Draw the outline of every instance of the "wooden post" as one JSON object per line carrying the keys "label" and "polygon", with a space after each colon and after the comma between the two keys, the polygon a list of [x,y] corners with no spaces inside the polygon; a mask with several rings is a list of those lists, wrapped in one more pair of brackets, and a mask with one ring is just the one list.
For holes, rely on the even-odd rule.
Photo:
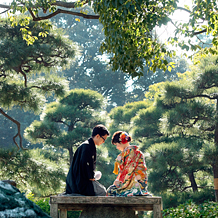
{"label": "wooden post", "polygon": [[60,218],[67,218],[67,209],[60,209]]}
{"label": "wooden post", "polygon": [[156,218],[162,218],[162,214],[161,211],[162,207],[161,204],[154,204],[153,207],[153,217]]}
{"label": "wooden post", "polygon": [[58,204],[50,204],[50,216],[53,218],[58,218]]}

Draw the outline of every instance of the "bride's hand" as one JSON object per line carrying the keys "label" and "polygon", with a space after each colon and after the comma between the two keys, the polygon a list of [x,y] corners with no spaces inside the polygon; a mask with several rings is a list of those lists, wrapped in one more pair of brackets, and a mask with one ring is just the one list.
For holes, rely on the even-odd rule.
{"label": "bride's hand", "polygon": [[121,183],[120,181],[116,180],[115,179],[114,184],[115,186],[119,187]]}

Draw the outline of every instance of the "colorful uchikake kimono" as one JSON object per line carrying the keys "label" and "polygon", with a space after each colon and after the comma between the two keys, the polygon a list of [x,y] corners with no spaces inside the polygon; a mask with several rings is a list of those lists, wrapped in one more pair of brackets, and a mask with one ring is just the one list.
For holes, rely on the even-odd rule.
{"label": "colorful uchikake kimono", "polygon": [[[118,155],[115,164],[114,173],[118,175],[113,185],[110,186],[107,191],[107,196],[124,196],[145,195],[149,195],[147,191],[147,174],[146,172],[147,170],[143,155],[141,151],[139,151],[137,146],[128,146],[122,153]],[[118,166],[119,168],[119,175],[118,172]]]}

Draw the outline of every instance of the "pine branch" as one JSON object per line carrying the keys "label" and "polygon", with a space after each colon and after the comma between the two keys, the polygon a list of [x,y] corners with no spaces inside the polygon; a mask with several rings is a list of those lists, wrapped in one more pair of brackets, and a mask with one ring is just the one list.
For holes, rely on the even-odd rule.
{"label": "pine branch", "polygon": [[24,79],[24,84],[26,88],[27,86],[27,77],[25,73],[21,70],[20,69],[20,73],[23,75]]}
{"label": "pine branch", "polygon": [[214,93],[210,95],[204,94],[198,94],[194,95],[193,93],[193,95],[189,94],[191,95],[187,95],[183,96],[185,95],[179,96],[181,95],[175,95],[175,96],[180,98],[183,99],[192,99],[198,97],[207,98],[211,100],[217,99],[218,97],[218,93]]}
{"label": "pine branch", "polygon": [[49,15],[41,17],[36,17],[32,11],[30,10],[32,9],[28,9],[28,10],[30,13],[33,19],[33,21],[37,21],[46,20],[51,18],[57,15],[58,14],[62,14],[60,13],[67,14],[68,14],[76,16],[82,17],[86,19],[99,19],[99,15],[88,15],[83,13],[75,12],[59,9],[58,9],[54,12]]}
{"label": "pine branch", "polygon": [[[21,124],[16,120],[11,117],[7,114],[0,108],[0,113],[8,119],[10,120],[17,125],[18,130],[17,134],[13,137],[13,140],[19,151],[20,148],[24,150],[28,150],[25,148],[23,148],[22,143],[21,128],[20,129]],[[18,145],[16,141],[16,139],[18,136],[20,140],[20,144]]]}
{"label": "pine branch", "polygon": [[61,123],[69,127],[70,125],[63,121],[59,120],[55,122]]}
{"label": "pine branch", "polygon": [[[187,31],[188,33],[192,33],[193,36],[196,36],[203,33],[207,32],[207,29],[203,29],[203,30],[196,32],[191,31]],[[193,13],[191,11],[185,8],[181,7],[177,7],[178,10],[182,10],[189,13],[189,14]],[[178,28],[174,22],[173,22],[171,18],[170,21],[177,30]],[[204,21],[206,20],[204,18],[200,18]]]}
{"label": "pine branch", "polygon": [[0,77],[2,77],[6,78],[6,75],[4,71],[0,74]]}
{"label": "pine branch", "polygon": [[10,9],[10,6],[8,6],[10,5],[0,4],[0,8],[3,8]]}
{"label": "pine branch", "polygon": [[209,131],[210,132],[215,130],[215,125],[210,127],[203,129],[205,128],[199,128],[204,132],[208,132]]}

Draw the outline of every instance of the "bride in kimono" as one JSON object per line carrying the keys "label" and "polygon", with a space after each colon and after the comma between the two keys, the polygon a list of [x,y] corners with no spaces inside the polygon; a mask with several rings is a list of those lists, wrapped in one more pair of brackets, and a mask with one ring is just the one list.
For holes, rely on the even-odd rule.
{"label": "bride in kimono", "polygon": [[117,156],[113,173],[118,174],[117,178],[111,186],[107,189],[107,196],[123,196],[146,195],[150,195],[147,191],[147,170],[143,154],[138,148],[138,147],[134,145],[130,145],[129,142],[131,142],[131,137],[126,132],[118,131],[113,134],[112,139],[112,143],[115,147],[122,152]]}

